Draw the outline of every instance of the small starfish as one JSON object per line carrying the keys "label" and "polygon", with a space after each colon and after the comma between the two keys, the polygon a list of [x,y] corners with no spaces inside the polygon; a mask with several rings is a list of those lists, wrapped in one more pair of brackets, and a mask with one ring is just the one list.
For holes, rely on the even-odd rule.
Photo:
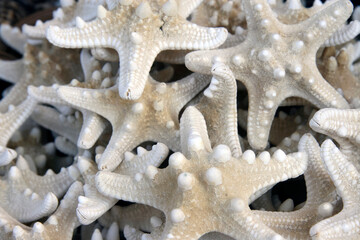
{"label": "small starfish", "polygon": [[[74,86],[84,88],[97,89],[110,87],[114,85],[111,79],[111,64],[105,64],[102,70],[100,64],[100,63],[90,56],[89,51],[83,50],[80,55],[81,63],[85,78],[85,82],[80,82],[74,78],[71,82],[71,85]],[[79,148],[88,149],[92,147],[103,132],[106,126],[104,119],[98,115],[90,111],[81,108],[79,109],[82,114],[83,121],[79,135],[79,136],[76,142]],[[53,105],[59,105],[73,107],[71,104],[61,99],[57,92],[59,85],[55,85],[48,87],[41,86],[39,87],[28,86],[28,94],[40,102]]]}
{"label": "small starfish", "polygon": [[113,170],[119,165],[123,158],[124,151],[130,151],[141,143],[147,141],[162,142],[166,142],[170,149],[175,150],[179,149],[179,139],[177,135],[178,125],[178,115],[183,106],[187,103],[207,85],[209,80],[208,76],[197,74],[193,74],[181,80],[170,84],[156,82],[149,76],[143,95],[137,101],[125,100],[119,97],[117,86],[107,89],[96,89],[98,90],[61,86],[58,90],[60,96],[66,101],[75,106],[89,110],[102,116],[111,122],[113,132],[110,141],[101,157],[98,161],[98,166],[100,170]]}
{"label": "small starfish", "polygon": [[181,147],[184,154],[177,152],[170,156],[168,167],[162,170],[149,165],[144,175],[127,176],[109,172],[100,171],[96,177],[97,188],[103,194],[120,199],[144,204],[154,207],[164,212],[167,221],[149,236],[155,239],[197,239],[204,234],[214,231],[221,232],[237,239],[281,239],[283,238],[268,228],[252,214],[248,204],[263,190],[277,183],[302,174],[307,165],[307,158],[305,154],[297,153],[290,155],[286,155],[282,152],[276,152],[272,160],[268,152],[263,152],[257,159],[251,150],[245,152],[240,159],[232,158],[230,149],[225,145],[218,145],[212,151],[206,128],[205,120],[199,111],[194,107],[188,107],[184,112],[180,120]]}
{"label": "small starfish", "polygon": [[360,124],[359,126],[360,118],[360,109],[321,109],[314,115],[309,124],[313,130],[331,137],[340,144],[340,149],[345,156],[347,156],[348,160],[360,171]]}
{"label": "small starfish", "polygon": [[325,218],[331,216],[335,210],[335,206],[339,204],[336,200],[336,195],[335,188],[329,176],[321,159],[320,152],[320,147],[314,137],[310,134],[306,134],[301,139],[299,143],[299,151],[306,152],[309,158],[308,161],[308,167],[304,174],[306,185],[307,195],[307,199],[304,206],[298,210],[290,212],[278,212],[256,211],[254,212],[267,226],[288,239],[309,239],[309,231],[312,225]]}
{"label": "small starfish", "polygon": [[63,199],[62,199],[58,208],[47,220],[44,224],[37,222],[31,227],[26,226],[7,214],[1,207],[0,210],[0,214],[3,225],[0,227],[6,229],[0,232],[1,239],[30,240],[34,239],[49,240],[71,240],[72,238],[74,229],[79,226],[75,212],[76,204],[76,200],[79,195],[83,194],[81,182],[75,182],[70,187]]}
{"label": "small starfish", "polygon": [[58,202],[57,197],[61,197],[72,183],[74,182],[79,175],[77,169],[72,166],[67,169],[63,169],[60,173],[56,174],[51,170],[48,170],[44,176],[40,176],[31,171],[28,166],[26,160],[19,156],[16,166],[12,166],[9,171],[7,176],[0,180],[1,189],[0,196],[2,200],[0,205],[13,217],[22,222],[30,222],[36,220],[53,212],[57,208]]}
{"label": "small starfish", "polygon": [[106,0],[77,0],[79,1],[71,0],[60,0],[60,8],[56,9],[53,13],[53,19],[49,20],[44,23],[40,20],[36,20],[35,26],[31,26],[25,23],[22,28],[23,33],[28,37],[34,39],[42,39],[46,38],[46,31],[49,26],[70,27],[74,27],[76,22],[76,17],[80,17],[87,21],[91,20],[95,18],[97,13],[97,6],[106,4]]}
{"label": "small starfish", "polygon": [[134,100],[139,99],[144,89],[148,74],[157,54],[161,51],[170,49],[175,50],[184,50],[207,49],[219,47],[226,40],[227,32],[225,28],[211,28],[201,27],[186,21],[186,18],[191,12],[201,1],[199,0],[170,0],[165,3],[165,0],[152,0],[150,1],[131,0],[127,1],[120,1],[112,11],[108,11],[100,6],[97,19],[89,23],[85,23],[81,18],[77,18],[77,28],[61,29],[55,26],[49,28],[47,32],[47,38],[54,44],[62,47],[79,48],[93,48],[97,47],[106,48],[113,48],[118,52],[120,61],[120,69],[118,81],[118,92],[123,99],[127,99]]}
{"label": "small starfish", "polygon": [[[98,192],[95,185],[95,176],[97,172],[97,169],[93,161],[79,156],[78,161],[78,167],[84,179],[85,183],[84,188],[85,196],[80,198],[77,210],[77,214],[80,222],[83,224],[89,224],[97,219],[115,205],[118,199],[111,198],[103,195]],[[138,147],[138,156],[128,152],[125,153],[125,161],[114,171],[117,173],[126,175],[130,175],[138,173],[143,174],[148,166],[150,165],[158,167],[164,161],[168,154],[169,150],[164,144],[160,143],[154,145],[151,151],[147,151],[141,147]],[[97,152],[98,156],[101,155],[101,152]]]}
{"label": "small starfish", "polygon": [[322,145],[321,150],[321,155],[327,170],[336,187],[337,192],[341,196],[343,203],[343,208],[339,213],[316,224],[310,229],[310,234],[313,239],[359,239],[360,235],[359,222],[360,212],[358,204],[360,199],[360,186],[359,188],[360,175],[359,171],[354,167],[340,151],[331,140],[327,139]]}
{"label": "small starfish", "polygon": [[316,51],[323,43],[351,14],[352,6],[349,0],[337,0],[325,3],[323,9],[304,21],[295,25],[285,25],[279,21],[265,0],[247,0],[242,2],[247,19],[248,31],[246,40],[237,46],[230,48],[218,50],[191,52],[186,57],[186,66],[193,71],[209,74],[213,62],[224,62],[229,66],[237,79],[244,83],[249,93],[249,110],[247,132],[250,145],[258,150],[266,147],[268,137],[272,120],[278,106],[285,99],[292,96],[304,98],[319,107],[333,106],[339,108],[349,108],[348,104],[343,97],[324,80],[316,67],[315,58]]}

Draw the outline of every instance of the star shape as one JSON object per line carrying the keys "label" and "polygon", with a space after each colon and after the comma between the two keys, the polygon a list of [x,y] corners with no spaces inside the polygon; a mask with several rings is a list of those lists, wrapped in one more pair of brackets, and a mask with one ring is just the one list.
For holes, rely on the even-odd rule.
{"label": "star shape", "polygon": [[335,186],[338,193],[341,197],[343,202],[343,208],[339,213],[316,224],[310,229],[310,234],[313,239],[358,239],[360,236],[359,222],[360,210],[358,206],[358,203],[360,199],[360,189],[359,185],[360,177],[359,171],[355,167],[341,152],[329,138],[321,145],[321,155],[327,170]]}
{"label": "star shape", "polygon": [[183,79],[169,84],[159,83],[148,77],[143,95],[137,100],[124,100],[119,96],[117,85],[108,89],[86,89],[64,86],[59,87],[58,92],[61,98],[66,101],[77,107],[89,110],[109,120],[112,126],[112,133],[111,138],[104,152],[98,161],[98,166],[99,170],[113,170],[119,165],[123,158],[124,151],[130,151],[143,142],[147,141],[162,142],[166,142],[169,148],[173,150],[179,149],[179,138],[177,134],[179,126],[178,121],[178,116],[181,109],[208,84],[210,77],[199,74],[193,74]]}
{"label": "star shape", "polygon": [[251,146],[256,149],[262,149],[266,147],[271,124],[277,108],[282,101],[289,97],[300,97],[305,99],[320,108],[327,107],[348,108],[349,106],[345,99],[323,79],[317,68],[315,61],[315,53],[323,43],[349,16],[352,10],[352,4],[347,0],[338,0],[325,3],[323,9],[304,21],[294,25],[287,25],[280,22],[265,0],[248,0],[243,2],[243,9],[246,13],[248,29],[247,37],[244,42],[234,47],[220,50],[200,51],[189,53],[186,57],[186,66],[193,71],[209,74],[213,62],[223,62],[227,64],[234,74],[235,78],[243,83],[247,87],[249,98],[249,109],[247,129],[248,139]]}
{"label": "star shape", "polygon": [[153,166],[149,166],[144,174],[135,174],[135,176],[128,176],[101,170],[96,177],[96,184],[99,191],[104,194],[119,199],[145,204],[161,210],[166,215],[166,222],[149,235],[157,239],[197,239],[204,234],[214,231],[223,233],[236,239],[281,239],[283,238],[267,227],[252,214],[248,205],[260,192],[277,183],[302,174],[307,166],[307,158],[305,154],[297,153],[287,155],[279,151],[271,157],[268,152],[263,152],[257,159],[253,151],[247,150],[240,159],[232,158],[230,148],[225,145],[220,144],[212,150],[207,132],[204,118],[196,108],[190,106],[184,112],[180,120],[181,148],[183,153],[177,152],[171,155],[169,159],[169,166],[164,169],[159,169]]}
{"label": "star shape", "polygon": [[110,7],[111,11],[107,11],[104,7],[99,7],[97,19],[88,23],[84,22],[81,18],[77,18],[77,27],[73,28],[61,29],[55,25],[48,28],[47,35],[48,40],[57,46],[71,48],[113,48],[118,52],[120,64],[118,83],[118,92],[123,99],[127,99],[134,100],[139,99],[145,87],[148,74],[157,54],[163,50],[184,50],[207,49],[215,48],[219,46],[226,40],[227,32],[225,28],[213,28],[201,27],[187,21],[186,18],[191,12],[201,1],[199,0],[170,0],[166,2],[163,0],[148,0],[150,1],[131,0],[131,1],[119,1],[114,8]]}

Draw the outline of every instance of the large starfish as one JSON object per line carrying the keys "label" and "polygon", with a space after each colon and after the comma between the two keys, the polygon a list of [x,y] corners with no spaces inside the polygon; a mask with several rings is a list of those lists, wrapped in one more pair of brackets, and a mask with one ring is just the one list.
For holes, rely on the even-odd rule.
{"label": "large starfish", "polygon": [[108,6],[112,11],[107,11],[103,7],[99,7],[97,19],[86,24],[81,18],[77,18],[77,28],[61,29],[58,27],[49,27],[47,34],[47,38],[54,44],[62,47],[79,48],[93,48],[97,47],[106,48],[113,48],[118,52],[120,63],[120,72],[118,80],[118,92],[123,99],[139,99],[144,89],[148,74],[157,54],[161,51],[170,49],[175,50],[185,50],[208,49],[219,47],[226,40],[227,32],[225,28],[213,28],[201,27],[186,21],[186,18],[191,12],[202,0],[170,0],[165,3],[165,0],[153,0],[147,1],[133,0],[119,1],[115,7]]}
{"label": "large starfish", "polygon": [[194,107],[188,107],[184,112],[181,118],[180,128],[182,153],[177,152],[170,156],[168,167],[162,170],[149,165],[144,175],[126,176],[115,173],[101,171],[97,174],[96,181],[98,190],[104,194],[120,199],[149,205],[163,211],[167,221],[150,235],[155,239],[197,239],[204,234],[214,231],[221,232],[237,239],[283,239],[278,235],[268,228],[252,214],[248,204],[262,190],[277,183],[302,174],[308,164],[306,154],[298,153],[287,155],[280,151],[271,158],[268,152],[263,152],[257,159],[251,150],[245,152],[240,159],[232,158],[230,148],[225,145],[218,145],[212,150],[207,132],[205,120],[200,112]]}
{"label": "large starfish", "polygon": [[265,0],[243,0],[243,7],[247,17],[248,31],[246,41],[232,48],[217,50],[192,52],[186,56],[186,66],[193,71],[208,74],[214,61],[218,61],[226,63],[234,73],[236,79],[245,84],[249,94],[249,110],[247,132],[250,145],[258,150],[266,147],[270,126],[276,110],[280,103],[286,98],[294,96],[305,98],[319,107],[333,106],[339,108],[349,108],[348,104],[342,96],[323,79],[316,66],[315,59],[316,52],[322,44],[351,14],[352,6],[348,0],[337,0],[325,3],[323,9],[304,21],[294,25],[285,25],[279,21]]}
{"label": "large starfish", "polygon": [[339,213],[332,217],[319,222],[310,229],[310,234],[313,239],[359,239],[360,235],[359,221],[360,213],[359,205],[358,205],[360,198],[360,189],[359,184],[360,178],[360,174],[353,164],[347,160],[347,159],[340,151],[331,140],[327,139],[322,145],[321,150],[321,155],[327,170],[336,187],[338,193],[341,197],[343,202],[343,208]]}
{"label": "large starfish", "polygon": [[143,95],[136,101],[122,99],[119,95],[117,86],[107,89],[100,89],[94,90],[63,86],[59,87],[58,91],[60,96],[66,101],[75,106],[89,110],[102,116],[110,121],[113,131],[110,141],[101,157],[98,161],[98,168],[101,170],[113,170],[122,161],[125,151],[130,151],[141,143],[147,141],[162,142],[166,142],[171,150],[178,150],[179,139],[177,135],[178,127],[178,115],[183,106],[187,103],[207,85],[210,77],[199,74],[193,74],[181,80],[170,84],[156,82],[149,76]]}

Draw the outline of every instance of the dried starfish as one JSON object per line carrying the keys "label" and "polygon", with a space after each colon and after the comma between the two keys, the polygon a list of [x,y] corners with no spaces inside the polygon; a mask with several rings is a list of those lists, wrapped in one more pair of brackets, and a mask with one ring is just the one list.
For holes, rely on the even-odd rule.
{"label": "dried starfish", "polygon": [[360,213],[358,207],[358,203],[360,198],[359,194],[360,190],[359,186],[360,176],[359,172],[352,163],[348,161],[346,156],[344,156],[331,140],[327,139],[322,145],[321,150],[321,155],[327,170],[336,187],[337,192],[341,196],[343,203],[343,208],[339,213],[316,224],[310,229],[310,234],[313,239],[359,239],[360,235],[359,223],[358,221]]}
{"label": "dried starfish", "polygon": [[277,152],[272,160],[268,152],[261,153],[257,159],[251,150],[245,152],[240,159],[232,158],[230,149],[225,145],[218,145],[212,151],[206,128],[205,120],[199,111],[194,107],[188,107],[184,112],[180,121],[181,147],[184,155],[178,152],[170,156],[168,168],[159,169],[152,166],[148,167],[144,176],[127,176],[114,173],[101,171],[97,174],[96,181],[98,190],[104,194],[121,199],[140,203],[152,206],[164,212],[167,220],[160,228],[155,230],[150,236],[156,239],[197,239],[204,234],[213,231],[217,231],[238,239],[279,239],[283,239],[267,227],[252,214],[248,204],[263,189],[292,177],[296,177],[306,169],[307,159],[305,154],[298,153],[286,156],[283,152]]}
{"label": "dried starfish", "polygon": [[314,115],[309,124],[312,129],[320,133],[322,133],[331,137],[340,144],[340,149],[345,156],[347,156],[348,160],[360,171],[360,124],[359,126],[360,118],[360,109],[349,109],[345,110],[337,109],[321,109]]}
{"label": "dried starfish", "polygon": [[118,82],[118,92],[123,99],[127,99],[134,100],[139,99],[145,87],[150,68],[156,56],[160,51],[169,49],[176,50],[184,50],[207,49],[219,47],[226,40],[227,32],[225,28],[211,28],[201,27],[186,21],[186,18],[191,12],[201,1],[199,0],[170,0],[165,3],[165,0],[153,0],[149,1],[132,0],[128,1],[121,1],[113,8],[110,12],[100,6],[98,12],[97,19],[86,24],[81,18],[77,18],[77,28],[61,29],[55,26],[49,27],[47,34],[47,38],[54,44],[63,47],[79,48],[83,47],[90,48],[98,47],[105,48],[113,48],[118,52],[120,61],[120,68]]}
{"label": "dried starfish", "polygon": [[162,142],[166,142],[170,149],[175,150],[179,149],[178,143],[179,139],[176,133],[178,130],[178,115],[183,106],[202,90],[208,83],[210,77],[197,74],[193,74],[185,78],[176,82],[167,84],[155,82],[151,77],[148,77],[144,93],[137,101],[125,100],[119,97],[117,86],[107,89],[100,89],[96,90],[62,86],[58,90],[61,97],[66,101],[78,107],[86,109],[98,114],[110,121],[113,131],[110,141],[101,157],[98,161],[98,168],[101,170],[113,170],[119,165],[123,158],[124,151],[130,151],[141,143],[147,141]]}
{"label": "dried starfish", "polygon": [[303,22],[293,25],[285,25],[279,21],[265,0],[249,0],[243,2],[243,8],[247,16],[248,31],[246,40],[237,46],[230,48],[218,50],[191,52],[186,57],[186,65],[190,70],[208,74],[214,61],[227,63],[237,79],[244,83],[249,93],[248,138],[250,145],[258,150],[266,147],[272,119],[279,104],[285,99],[292,96],[303,97],[319,107],[333,106],[339,108],[349,108],[348,104],[342,96],[323,79],[316,66],[315,59],[316,52],[322,44],[351,14],[352,6],[348,0],[338,0],[327,2],[321,10]]}

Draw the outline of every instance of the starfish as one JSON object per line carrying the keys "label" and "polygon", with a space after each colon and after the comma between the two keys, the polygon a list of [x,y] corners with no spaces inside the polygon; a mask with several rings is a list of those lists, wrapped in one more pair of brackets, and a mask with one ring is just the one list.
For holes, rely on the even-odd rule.
{"label": "starfish", "polygon": [[42,39],[46,38],[46,31],[49,26],[70,27],[74,27],[76,22],[76,17],[80,17],[87,21],[91,20],[95,18],[97,13],[97,6],[106,4],[106,0],[77,0],[79,1],[71,0],[61,0],[60,3],[60,8],[59,8],[53,12],[53,19],[49,20],[44,23],[40,20],[36,20],[35,26],[31,26],[25,23],[22,28],[23,33],[28,37],[34,39]]}
{"label": "starfish", "polygon": [[155,239],[197,239],[204,234],[214,231],[223,233],[237,239],[281,239],[283,238],[268,228],[252,214],[248,204],[263,190],[277,183],[302,174],[308,164],[306,154],[298,153],[287,155],[280,151],[271,158],[268,152],[263,152],[257,159],[251,150],[246,151],[239,160],[231,157],[230,147],[220,144],[212,150],[206,128],[206,124],[203,116],[196,108],[190,106],[184,112],[180,121],[181,149],[183,153],[177,152],[171,155],[169,159],[169,166],[164,169],[159,169],[153,166],[149,166],[144,175],[132,176],[121,175],[116,173],[100,171],[96,177],[97,188],[102,194],[120,199],[145,204],[161,210],[166,215],[166,222],[149,235]]}
{"label": "starfish", "polygon": [[[85,77],[85,81],[83,82],[73,79],[70,84],[77,87],[94,89],[107,88],[114,85],[111,78],[111,65],[106,63],[101,70],[100,63],[90,56],[89,51],[83,50],[80,56],[81,64]],[[79,110],[82,114],[83,121],[79,135],[76,143],[79,148],[88,149],[92,147],[103,132],[106,126],[104,119],[91,111],[80,108]],[[53,105],[57,105],[73,107],[71,104],[63,100],[58,95],[57,90],[59,85],[54,85],[50,87],[46,87],[42,86],[38,87],[28,86],[28,94],[40,102]]]}
{"label": "starfish", "polygon": [[170,0],[165,3],[165,0],[153,0],[149,1],[131,0],[129,1],[119,1],[110,12],[99,6],[97,19],[88,23],[84,22],[81,18],[77,18],[77,28],[61,29],[55,26],[49,27],[47,33],[47,37],[49,41],[58,46],[72,48],[114,48],[118,53],[120,62],[120,66],[118,82],[118,92],[123,99],[127,99],[134,100],[139,99],[145,87],[150,68],[157,54],[163,50],[184,50],[207,49],[219,47],[226,40],[227,32],[225,28],[210,28],[198,26],[187,21],[186,18],[191,12],[202,0]]}
{"label": "starfish", "polygon": [[117,86],[107,89],[98,89],[94,90],[63,86],[59,87],[58,91],[60,96],[66,101],[78,107],[86,109],[98,114],[110,121],[113,131],[111,138],[104,152],[98,161],[98,166],[99,170],[113,170],[122,162],[124,151],[130,151],[141,143],[147,141],[162,142],[166,142],[169,148],[173,150],[179,149],[178,145],[179,139],[177,135],[178,127],[178,115],[183,106],[187,103],[207,85],[209,80],[208,76],[197,74],[193,74],[183,79],[169,84],[155,82],[151,77],[149,77],[143,94],[140,99],[135,101],[122,99],[119,95]]}
{"label": "starfish", "polygon": [[356,109],[321,109],[314,115],[309,124],[312,129],[320,133],[322,133],[332,138],[340,144],[340,149],[345,156],[347,156],[348,160],[360,171],[360,129],[359,125],[360,119],[360,110]]}
{"label": "starfish", "polygon": [[283,212],[253,211],[260,218],[262,222],[275,231],[288,239],[309,239],[309,230],[313,225],[323,219],[332,215],[340,201],[336,201],[336,196],[335,187],[330,178],[321,159],[320,152],[320,147],[314,137],[310,134],[306,134],[300,139],[299,146],[299,152],[306,152],[308,156],[308,167],[304,174],[307,192],[307,199],[304,206],[298,210],[290,212]]}
{"label": "starfish", "polygon": [[44,176],[40,176],[31,171],[28,166],[26,160],[19,156],[16,165],[11,167],[7,176],[6,176],[0,180],[1,189],[0,196],[2,200],[0,206],[8,212],[13,217],[22,222],[31,222],[52,213],[57,208],[58,202],[57,197],[61,197],[65,193],[68,188],[76,179],[79,175],[77,169],[72,166],[67,169],[62,169],[61,173],[55,174],[52,170],[48,170]]}
{"label": "starfish", "polygon": [[341,196],[343,203],[343,208],[339,213],[332,217],[321,221],[313,226],[310,230],[310,234],[313,239],[359,239],[360,236],[359,221],[360,212],[358,204],[360,197],[360,189],[359,184],[360,178],[360,174],[353,164],[347,160],[347,159],[335,145],[332,141],[328,139],[321,145],[321,155],[327,170],[336,187],[337,192]]}
{"label": "starfish", "polygon": [[207,74],[209,73],[213,62],[224,62],[230,67],[236,79],[242,82],[247,87],[249,98],[249,111],[247,129],[249,143],[253,148],[262,149],[266,147],[270,126],[276,110],[280,103],[285,99],[293,96],[305,98],[320,108],[330,106],[340,108],[348,108],[349,106],[345,99],[323,79],[316,66],[315,59],[316,52],[322,44],[351,14],[352,6],[348,0],[337,0],[325,3],[323,9],[304,21],[294,25],[287,25],[280,22],[265,0],[245,0],[243,4],[243,9],[246,13],[248,29],[246,40],[242,43],[234,47],[220,50],[190,52],[186,57],[186,65],[190,70]]}
{"label": "starfish", "polygon": [[0,232],[1,239],[32,240],[32,239],[53,240],[71,240],[72,238],[74,229],[79,226],[75,212],[76,204],[76,200],[79,195],[83,194],[81,182],[76,182],[71,185],[54,214],[51,215],[44,224],[37,222],[31,227],[26,226],[7,214],[4,209],[0,208],[0,214],[2,221],[1,228],[6,228]]}
{"label": "starfish", "polygon": [[26,36],[21,32],[19,28],[10,26],[9,24],[3,23],[0,26],[0,36],[2,40],[3,41],[9,46],[13,49],[17,51],[18,53],[23,54],[25,50],[24,48],[26,43]]}
{"label": "starfish", "polygon": [[[118,200],[103,195],[98,192],[95,185],[95,176],[97,172],[96,164],[92,161],[83,157],[78,157],[78,167],[84,179],[85,183],[84,188],[85,196],[79,198],[79,202],[77,210],[77,214],[80,222],[83,224],[89,224],[93,222],[115,205]],[[148,166],[150,165],[158,167],[164,161],[168,154],[169,151],[165,144],[159,143],[154,145],[151,151],[147,151],[141,147],[138,147],[138,153],[136,156],[130,152],[125,152],[125,161],[114,171],[117,173],[126,175],[139,174],[143,174]],[[101,151],[98,151],[98,156],[101,155]]]}

